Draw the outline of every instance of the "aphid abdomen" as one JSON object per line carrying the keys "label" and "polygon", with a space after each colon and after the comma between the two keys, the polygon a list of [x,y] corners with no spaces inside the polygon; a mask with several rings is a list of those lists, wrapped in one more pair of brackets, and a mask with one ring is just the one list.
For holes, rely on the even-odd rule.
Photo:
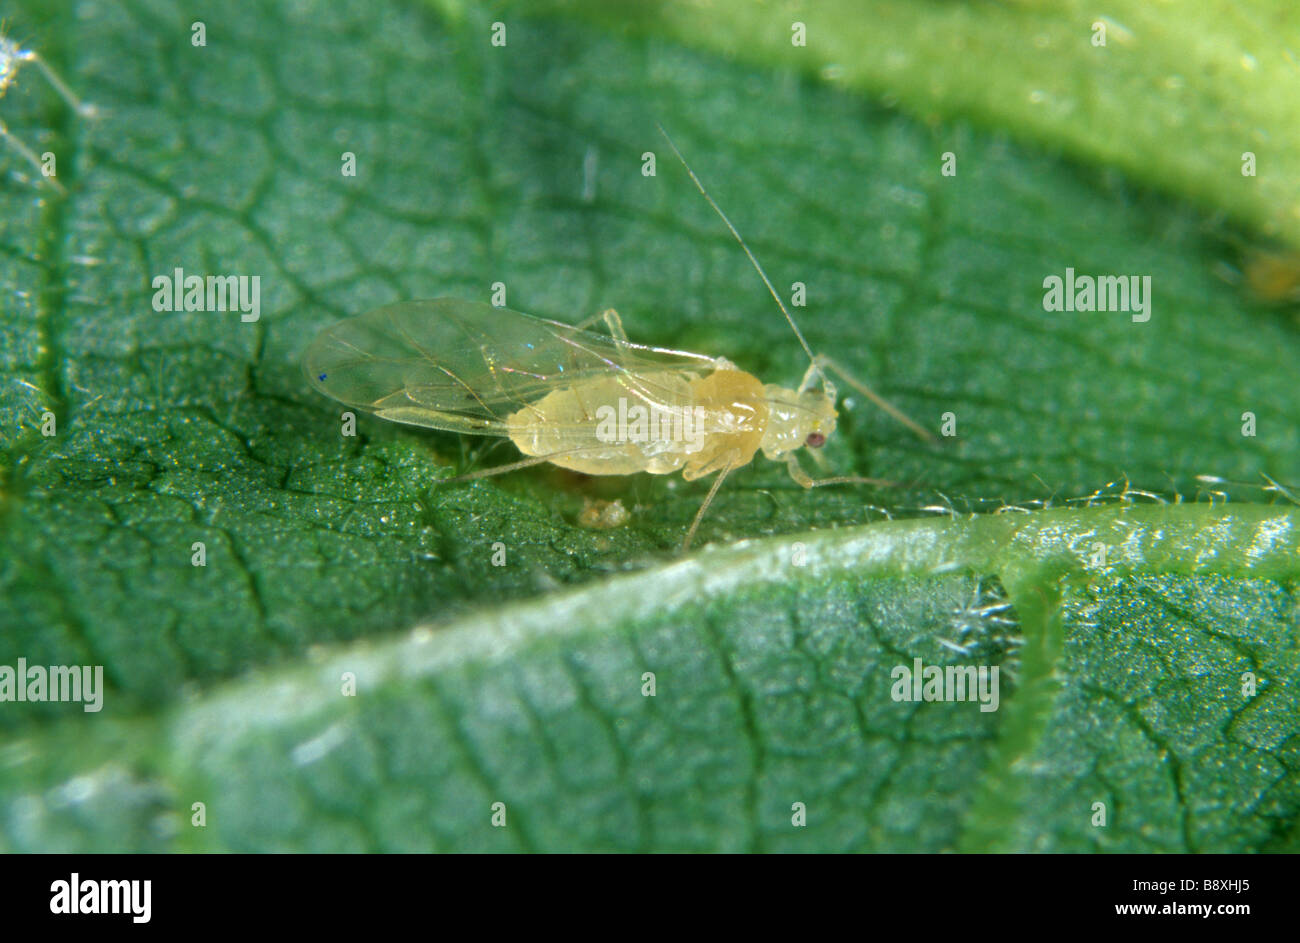
{"label": "aphid abdomen", "polygon": [[658,372],[638,375],[632,382],[622,375],[586,379],[552,392],[510,415],[505,422],[509,437],[525,456],[548,456],[551,463],[590,475],[621,475],[637,473],[670,474],[680,469],[695,448],[696,430],[683,422],[673,423],[674,418],[693,414],[694,399],[690,373]]}

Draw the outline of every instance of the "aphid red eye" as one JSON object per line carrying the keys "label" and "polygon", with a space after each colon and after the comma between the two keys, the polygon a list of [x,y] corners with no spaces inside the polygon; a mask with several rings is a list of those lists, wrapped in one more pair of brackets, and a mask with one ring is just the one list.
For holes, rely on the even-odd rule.
{"label": "aphid red eye", "polygon": [[823,446],[826,440],[825,435],[819,432],[812,432],[806,437],[805,445],[810,448],[819,448]]}

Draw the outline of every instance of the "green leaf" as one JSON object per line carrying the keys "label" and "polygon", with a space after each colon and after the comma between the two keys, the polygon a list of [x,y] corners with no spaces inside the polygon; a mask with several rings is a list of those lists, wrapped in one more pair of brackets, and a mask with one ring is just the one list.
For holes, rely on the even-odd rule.
{"label": "green leaf", "polygon": [[[1142,0],[1114,0],[1102,11],[1088,2],[942,3],[907,0],[821,0],[813,5],[794,0],[756,4],[739,0],[699,3],[688,0],[640,0],[614,5],[594,0],[535,0],[518,8],[550,9],[724,53],[768,67],[778,64],[813,74],[830,83],[879,96],[923,116],[968,117],[1090,161],[1119,168],[1135,179],[1188,198],[1300,247],[1300,199],[1294,182],[1300,174],[1300,128],[1295,120],[1294,90],[1300,75],[1300,52],[1294,48],[1293,7],[1287,0],[1257,0],[1247,12],[1228,0],[1206,0],[1174,10]],[[456,6],[449,0],[432,0],[437,7]]]}
{"label": "green leaf", "polygon": [[[9,27],[48,56],[103,115],[79,120],[31,73],[0,102],[9,128],[57,156],[67,200],[31,185],[13,153],[0,154],[0,664],[103,665],[106,691],[98,714],[68,703],[0,703],[0,845],[9,849],[807,849],[1295,850],[1298,538],[1285,484],[1295,478],[1294,324],[1219,277],[1234,239],[1187,206],[964,123],[922,122],[779,66],[741,65],[669,41],[550,18],[507,17],[508,45],[491,45],[491,10],[255,4],[208,15],[206,48],[191,45],[191,12],[161,1],[117,11],[22,5]],[[794,310],[814,349],[829,352],[930,428],[952,412],[958,435],[929,447],[858,396],[824,451],[836,471],[899,480],[903,487],[801,489],[763,459],[729,478],[699,533],[716,546],[682,560],[674,552],[708,485],[647,476],[595,481],[544,468],[463,485],[438,484],[455,470],[510,461],[510,449],[359,417],[356,437],[341,436],[339,408],[308,390],[297,361],[312,334],[336,320],[397,299],[445,296],[482,300],[502,281],[512,308],[575,322],[613,304],[633,339],[724,356],[768,382],[796,384],[807,362],[741,251],[670,159],[643,177],[643,153],[664,150],[654,122],[662,121],[784,293],[804,281],[809,304]],[[1065,272],[1152,275],[1152,318],[1044,311],[1043,278]],[[919,657],[927,664],[1002,668],[1001,706],[893,700],[891,672]],[[261,313],[154,310],[152,279],[174,271],[261,276]],[[592,531],[577,524],[585,502],[617,499],[632,513],[625,528]],[[938,174],[942,152],[958,153],[957,177]],[[357,154],[357,177],[339,173],[344,151]]]}

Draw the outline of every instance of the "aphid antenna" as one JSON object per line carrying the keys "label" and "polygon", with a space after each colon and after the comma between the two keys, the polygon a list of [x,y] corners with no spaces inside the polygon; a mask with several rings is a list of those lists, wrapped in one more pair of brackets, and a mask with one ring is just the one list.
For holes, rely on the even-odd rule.
{"label": "aphid antenna", "polygon": [[803,334],[758,260],[732,222],[712,197],[661,124],[656,126],[698,190],[724,223],[743,250],[757,272],[786,319],[820,379],[824,390],[834,398],[834,387],[827,378],[818,359],[812,351]]}

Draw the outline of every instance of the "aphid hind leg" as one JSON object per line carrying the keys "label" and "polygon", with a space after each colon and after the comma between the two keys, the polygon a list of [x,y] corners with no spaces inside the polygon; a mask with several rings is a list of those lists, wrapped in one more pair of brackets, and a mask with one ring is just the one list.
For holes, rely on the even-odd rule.
{"label": "aphid hind leg", "polygon": [[436,484],[440,485],[461,483],[508,473],[517,470],[551,461],[554,456],[532,456],[522,460],[490,468],[465,473],[447,478],[437,480]]}
{"label": "aphid hind leg", "polygon": [[628,345],[629,341],[621,321],[620,317],[615,309],[609,308],[602,312],[601,316],[605,322],[610,334],[620,347]]}
{"label": "aphid hind leg", "polygon": [[584,319],[572,327],[578,330],[588,330],[598,321],[604,317],[604,312],[600,312]]}
{"label": "aphid hind leg", "polygon": [[905,425],[926,442],[936,442],[935,436],[922,426],[849,372],[841,365],[826,355],[818,354],[804,379],[805,389],[814,371],[822,372],[824,377],[824,370],[831,369],[854,389],[869,399],[896,420]]}
{"label": "aphid hind leg", "polygon": [[609,308],[597,313],[579,323],[574,327],[580,330],[587,330],[599,320],[603,320],[611,336],[620,347],[628,344],[629,340],[623,327],[620,317],[615,309]]}
{"label": "aphid hind leg", "polygon": [[[629,343],[627,336],[623,328],[620,318],[615,309],[608,308],[582,323],[590,325],[597,317],[604,320],[612,338],[621,352]],[[583,409],[588,421],[592,421],[592,416],[582,399],[581,391],[575,387],[573,391]]]}

